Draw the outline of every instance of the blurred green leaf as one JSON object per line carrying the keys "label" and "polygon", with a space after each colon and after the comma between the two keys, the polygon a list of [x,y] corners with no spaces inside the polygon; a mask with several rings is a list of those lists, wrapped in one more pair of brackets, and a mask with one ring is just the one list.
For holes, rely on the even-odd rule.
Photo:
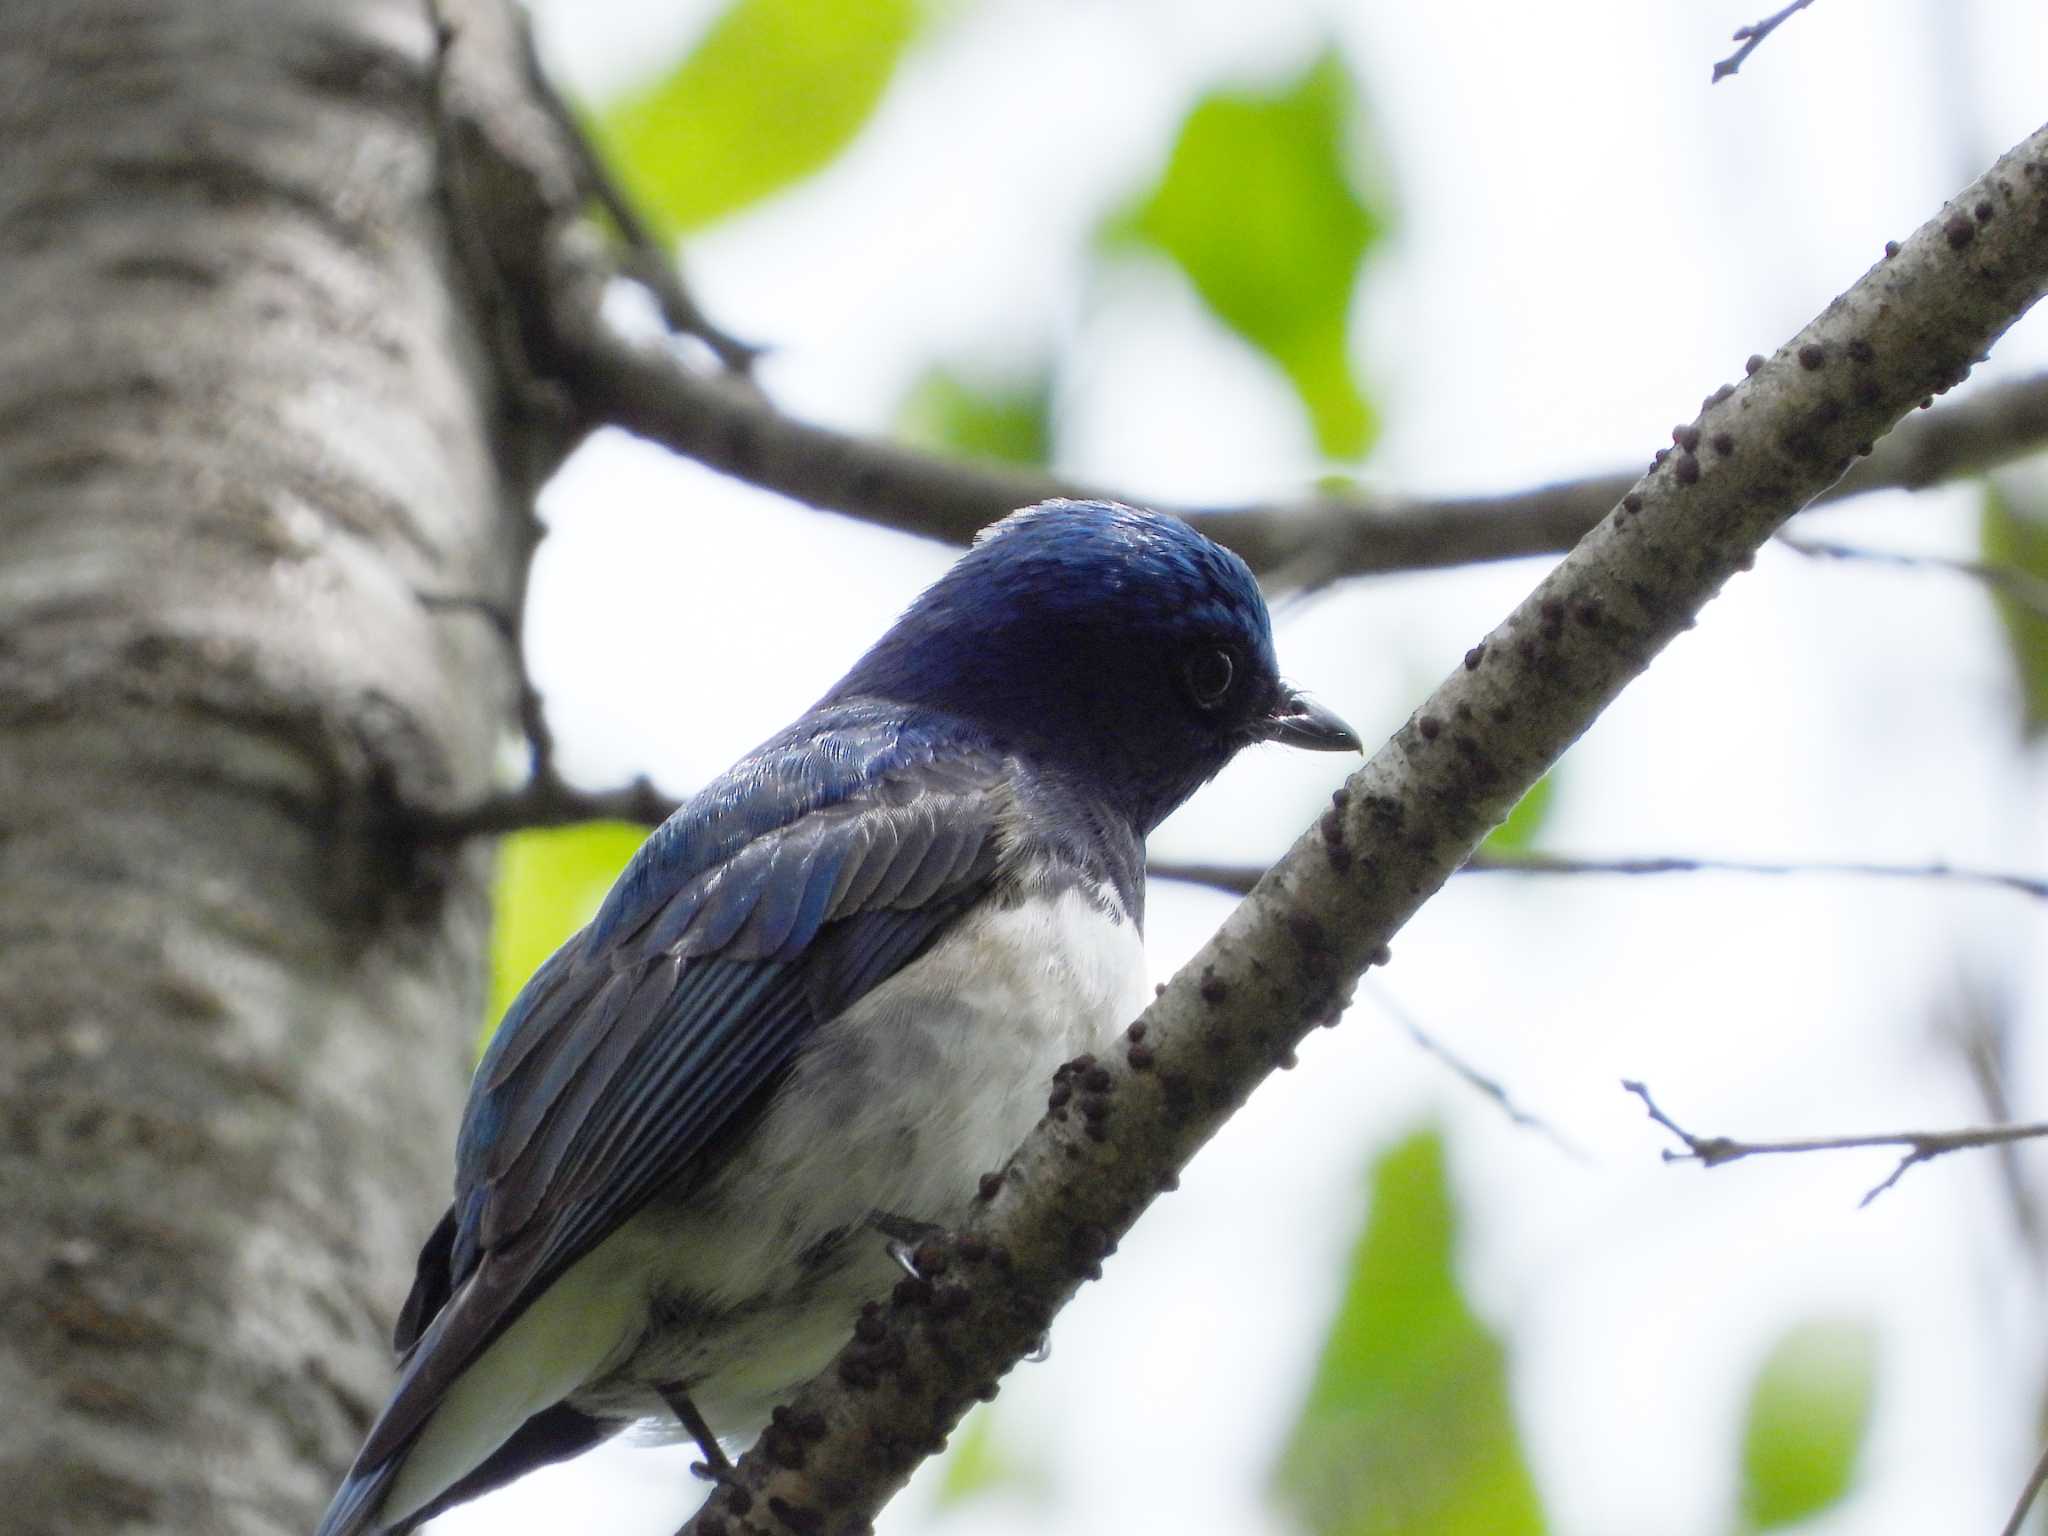
{"label": "blurred green leaf", "polygon": [[1338,54],[1328,50],[1306,73],[1276,94],[1219,91],[1202,98],[1186,117],[1162,178],[1135,210],[1110,228],[1111,239],[1137,239],[1158,248],[1181,267],[1205,303],[1223,322],[1281,367],[1309,411],[1320,448],[1334,458],[1362,455],[1375,435],[1376,421],[1350,366],[1347,339],[1352,300],[1363,256],[1385,233],[1386,217],[1361,199],[1346,168],[1355,114],[1352,85]]}
{"label": "blurred green leaf", "polygon": [[1275,1496],[1314,1536],[1531,1536],[1544,1530],[1544,1517],[1513,1422],[1502,1345],[1470,1310],[1457,1285],[1454,1265],[1455,1221],[1440,1134],[1430,1131],[1411,1136],[1384,1154],[1373,1171],[1370,1219],[1352,1258],[1345,1292],[1303,1407],[1272,1477]]}
{"label": "blurred green leaf", "polygon": [[525,982],[558,946],[593,916],[622,868],[648,834],[648,828],[619,822],[596,822],[516,833],[501,841],[494,886],[489,1006],[484,1041]]}
{"label": "blurred green leaf", "polygon": [[994,1427],[997,1418],[986,1407],[972,1411],[959,1431],[952,1438],[952,1450],[945,1462],[934,1506],[936,1510],[944,1511],[991,1492],[1009,1492],[1040,1498],[1048,1489],[1042,1469],[1027,1465],[1011,1456],[997,1439]]}
{"label": "blurred green leaf", "polygon": [[[2017,474],[1995,476],[1987,482],[1981,524],[1982,554],[1987,563],[2013,567],[2041,581],[2048,582],[2048,497],[2038,476]],[[2022,686],[2024,731],[2028,740],[2038,739],[2048,727],[2048,617],[1994,585],[1992,594]]]}
{"label": "blurred green leaf", "polygon": [[1487,836],[1482,845],[1482,852],[1499,854],[1527,852],[1533,848],[1549,817],[1553,802],[1555,769],[1538,780],[1517,803],[1506,819]]}
{"label": "blurred green leaf", "polygon": [[1741,1512],[1749,1530],[1766,1530],[1803,1521],[1840,1500],[1848,1491],[1871,1420],[1877,1352],[1875,1333],[1866,1323],[1839,1319],[1816,1319],[1797,1325],[1778,1338],[1753,1384],[1743,1437]]}
{"label": "blurred green leaf", "polygon": [[1047,368],[1020,380],[974,381],[942,366],[930,369],[917,381],[898,410],[898,430],[910,443],[971,457],[1042,465],[1050,458],[1052,378]]}
{"label": "blurred green leaf", "polygon": [[598,136],[635,200],[671,234],[698,228],[817,171],[840,153],[872,113],[923,17],[919,0],[735,0],[685,60],[659,83],[608,108],[598,118]]}

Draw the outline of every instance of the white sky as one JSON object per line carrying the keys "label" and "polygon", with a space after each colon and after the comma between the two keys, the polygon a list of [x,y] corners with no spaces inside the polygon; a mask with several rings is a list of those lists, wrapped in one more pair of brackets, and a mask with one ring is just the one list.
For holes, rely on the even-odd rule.
{"label": "white sky", "polygon": [[[932,1468],[885,1515],[885,1533],[1279,1533],[1260,1491],[1325,1327],[1373,1153],[1427,1118],[1450,1129],[1468,1289],[1511,1346],[1519,1421],[1555,1531],[1573,1536],[1715,1536],[1732,1528],[1736,1432],[1746,1386],[1773,1336],[1816,1311],[1868,1317],[1883,1330],[1879,1406],[1863,1494],[1813,1533],[1996,1532],[2030,1462],[2048,1358],[2038,1272],[2015,1245],[1988,1158],[1919,1168],[1867,1211],[1856,1200],[1890,1165],[1881,1154],[1674,1169],[1618,1077],[1640,1076],[1694,1129],[1764,1136],[1928,1126],[1983,1118],[1938,1022],[1968,979],[2007,989],[2025,1024],[2016,1112],[2048,1106],[2043,910],[2013,897],[1907,885],[1696,877],[1641,883],[1458,881],[1402,934],[1382,983],[1409,1013],[1588,1151],[1576,1164],[1452,1080],[1365,1002],[1262,1091],[1058,1323],[1051,1362],[1014,1372],[991,1414],[1005,1453],[1039,1470],[1041,1491],[932,1512]],[[2035,0],[1824,0],[1785,25],[1733,80],[1709,89],[1708,69],[1763,0],[1582,0],[1570,6],[1195,0],[985,0],[960,6],[908,63],[871,128],[828,173],[690,245],[691,281],[728,329],[776,346],[762,377],[787,407],[853,429],[880,429],[928,363],[1071,348],[1061,396],[1061,466],[1137,496],[1214,500],[1295,489],[1322,467],[1286,385],[1156,266],[1090,273],[1088,231],[1153,173],[1196,92],[1285,78],[1334,34],[1360,77],[1401,208],[1398,236],[1367,273],[1354,350],[1386,424],[1368,475],[1403,490],[1493,489],[1642,461],[1750,351],[1770,351],[2041,116],[2048,92],[2048,7]],[[1983,594],[1941,575],[1816,564],[1768,552],[1570,754],[1546,843],[1562,851],[1958,861],[2048,870],[2041,761],[2014,746],[2014,686]],[[644,770],[684,790],[799,712],[950,558],[944,549],[791,508],[626,439],[600,439],[554,486],[534,593],[533,662],[572,773],[602,783]],[[1542,574],[1532,563],[1354,585],[1280,614],[1282,664],[1377,741]],[[441,1534],[671,1531],[693,1499],[680,1452],[611,1449],[438,1523]],[[1160,833],[1165,855],[1268,858],[1311,818],[1342,770],[1328,758],[1269,751],[1237,765]],[[545,46],[572,90],[603,93],[685,44],[712,9],[696,0],[543,0]],[[1976,503],[1969,492],[1861,501],[1811,520],[1828,535],[1891,548],[1974,554]],[[1227,908],[1206,892],[1155,886],[1149,946],[1163,978]],[[2037,314],[2003,343],[1983,379],[2048,365],[2048,324]]]}

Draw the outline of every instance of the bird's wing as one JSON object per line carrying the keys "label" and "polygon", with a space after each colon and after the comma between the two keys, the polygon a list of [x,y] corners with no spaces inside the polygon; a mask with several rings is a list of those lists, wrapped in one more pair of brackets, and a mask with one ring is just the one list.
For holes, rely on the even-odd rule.
{"label": "bird's wing", "polygon": [[458,1375],[556,1279],[661,1190],[688,1178],[692,1162],[781,1074],[808,1033],[911,959],[995,881],[1001,856],[997,828],[1009,799],[1005,758],[989,750],[890,732],[887,745],[815,739],[793,759],[803,767],[794,791],[788,771],[753,760],[699,797],[651,839],[592,926],[545,964],[511,1008],[474,1081],[458,1148],[456,1204],[427,1245],[397,1341],[412,1352],[398,1390],[357,1459],[363,1470],[402,1450]]}

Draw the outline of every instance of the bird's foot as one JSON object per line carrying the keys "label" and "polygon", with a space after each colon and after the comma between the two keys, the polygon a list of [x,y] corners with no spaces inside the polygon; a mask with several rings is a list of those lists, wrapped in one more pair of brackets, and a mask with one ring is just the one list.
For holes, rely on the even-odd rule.
{"label": "bird's foot", "polygon": [[885,1248],[891,1259],[913,1280],[928,1279],[919,1266],[916,1251],[921,1244],[946,1235],[946,1229],[937,1224],[877,1211],[869,1214],[868,1225],[887,1239]]}
{"label": "bird's foot", "polygon": [[724,1452],[715,1435],[690,1398],[680,1385],[670,1384],[655,1389],[703,1453],[705,1460],[691,1463],[692,1476],[724,1487],[735,1488],[740,1486],[734,1465]]}

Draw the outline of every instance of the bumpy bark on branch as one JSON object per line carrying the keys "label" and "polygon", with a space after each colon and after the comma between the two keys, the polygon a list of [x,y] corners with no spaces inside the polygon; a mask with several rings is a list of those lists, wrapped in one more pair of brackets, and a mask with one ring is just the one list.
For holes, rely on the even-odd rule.
{"label": "bumpy bark on branch", "polygon": [[2048,127],[2024,141],[1733,390],[1715,396],[1660,462],[1459,666],[1257,885],[1106,1059],[1065,1068],[1047,1114],[1002,1172],[985,1180],[986,1205],[968,1229],[920,1248],[922,1273],[868,1315],[835,1363],[801,1392],[687,1529],[699,1535],[859,1532],[978,1396],[987,1395],[1187,1160],[1316,1023],[1334,1021],[1358,976],[1539,777],[1797,509],[1822,491],[1923,396],[1949,388],[2048,287]]}

